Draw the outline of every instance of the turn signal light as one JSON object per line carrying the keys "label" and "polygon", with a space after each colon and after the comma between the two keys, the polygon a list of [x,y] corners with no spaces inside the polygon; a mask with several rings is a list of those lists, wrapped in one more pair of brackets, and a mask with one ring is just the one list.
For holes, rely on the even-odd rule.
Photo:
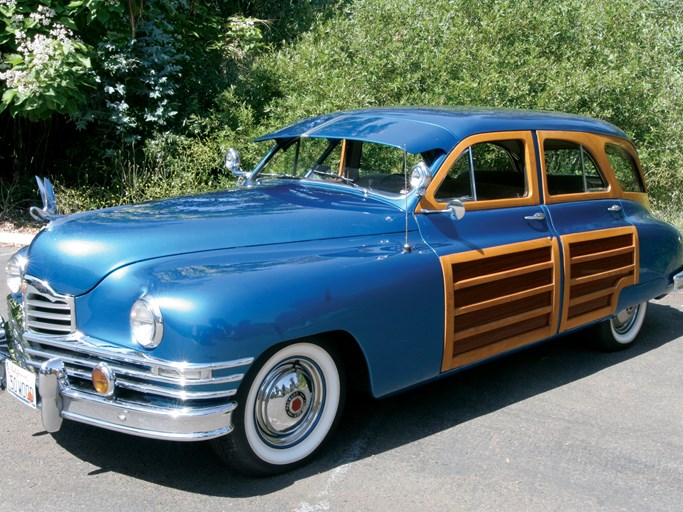
{"label": "turn signal light", "polygon": [[94,389],[100,394],[106,396],[112,396],[115,388],[115,375],[106,363],[100,363],[92,370],[92,381]]}

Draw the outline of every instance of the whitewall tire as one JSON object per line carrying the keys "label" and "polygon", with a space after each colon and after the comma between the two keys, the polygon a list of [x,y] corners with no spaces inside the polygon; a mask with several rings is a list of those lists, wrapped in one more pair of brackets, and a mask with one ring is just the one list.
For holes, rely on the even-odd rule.
{"label": "whitewall tire", "polygon": [[322,445],[334,428],[340,416],[344,398],[344,376],[339,361],[332,350],[320,344],[309,342],[297,342],[278,349],[265,357],[265,361],[249,372],[237,395],[238,407],[233,415],[234,432],[214,441],[214,448],[225,461],[243,471],[251,474],[264,475],[287,471],[308,461]]}
{"label": "whitewall tire", "polygon": [[632,345],[636,339],[643,325],[646,315],[648,302],[644,302],[637,305],[626,308],[618,312],[612,317],[598,325],[598,347],[607,351],[615,351],[624,349]]}

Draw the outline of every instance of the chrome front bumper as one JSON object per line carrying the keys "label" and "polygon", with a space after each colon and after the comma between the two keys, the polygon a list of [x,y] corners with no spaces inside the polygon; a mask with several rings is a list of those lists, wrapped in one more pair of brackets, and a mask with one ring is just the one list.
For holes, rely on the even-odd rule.
{"label": "chrome front bumper", "polygon": [[[181,441],[197,441],[215,438],[229,433],[233,430],[231,416],[237,405],[233,400],[223,402],[212,400],[205,404],[195,400],[185,403],[181,400],[162,403],[142,402],[127,398],[105,397],[94,392],[87,392],[70,384],[65,363],[70,361],[55,357],[41,363],[37,369],[37,382],[38,406],[41,412],[43,426],[47,432],[57,432],[61,427],[63,418],[111,430],[148,438]],[[11,355],[18,349],[12,338],[13,329],[0,318],[0,393],[6,389],[5,359],[19,362]]]}
{"label": "chrome front bumper", "polygon": [[231,415],[236,406],[235,402],[209,407],[179,409],[117,402],[101,397],[69,388],[63,361],[57,359],[53,359],[42,363],[38,377],[38,393],[43,425],[46,431],[55,432],[60,429],[63,418],[137,436],[178,441],[195,441],[214,438],[228,433],[232,430]]}

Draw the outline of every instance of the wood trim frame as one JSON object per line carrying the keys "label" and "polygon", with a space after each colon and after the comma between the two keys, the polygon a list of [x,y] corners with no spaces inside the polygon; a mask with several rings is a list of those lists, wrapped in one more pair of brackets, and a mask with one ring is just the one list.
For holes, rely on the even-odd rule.
{"label": "wood trim frame", "polygon": [[[606,167],[614,178],[615,187],[621,192],[620,198],[637,202],[649,209],[651,207],[647,193],[647,185],[640,160],[635,146],[628,140],[616,137],[608,136],[600,136],[602,143],[602,154],[604,154]],[[606,148],[607,144],[617,145],[629,153],[634,160],[642,184],[644,188],[644,192],[633,192],[623,191],[616,176],[606,153]]]}
{"label": "wood trim frame", "polygon": [[540,196],[537,178],[537,165],[532,134],[530,131],[506,131],[479,134],[468,137],[459,142],[446,158],[432,180],[416,209],[415,213],[419,213],[422,209],[435,210],[442,210],[446,208],[446,202],[441,202],[435,198],[435,193],[460,155],[470,146],[477,143],[510,140],[519,140],[524,143],[525,173],[527,188],[527,195],[520,198],[472,201],[464,203],[467,211],[523,206],[530,206],[539,204]]}
{"label": "wood trim frame", "polygon": [[477,362],[495,355],[536,342],[554,335],[558,330],[560,299],[560,253],[558,240],[554,238],[542,238],[536,240],[442,256],[440,259],[444,277],[445,311],[444,352],[441,371],[446,371]]}
{"label": "wood trim frame", "polygon": [[[634,146],[627,140],[616,137],[589,133],[565,131],[546,131],[537,131],[539,149],[541,174],[545,203],[552,204],[590,199],[598,199],[621,198],[638,202],[649,207],[649,203],[646,193],[623,192],[616,177],[606,154],[605,148],[608,143],[619,145],[632,155],[637,165],[641,180],[644,182],[641,164]],[[608,184],[607,190],[572,194],[550,195],[548,191],[544,149],[544,142],[549,139],[558,139],[573,142],[584,146],[589,152]]]}
{"label": "wood trim frame", "polygon": [[565,331],[613,315],[616,311],[620,292],[624,287],[639,283],[639,246],[637,230],[634,225],[616,228],[565,235],[561,237],[564,259],[564,291],[560,332]]}
{"label": "wood trim frame", "polygon": [[347,140],[343,139],[341,142],[341,149],[339,166],[338,171],[338,176],[344,176],[344,169],[346,168],[347,150]]}

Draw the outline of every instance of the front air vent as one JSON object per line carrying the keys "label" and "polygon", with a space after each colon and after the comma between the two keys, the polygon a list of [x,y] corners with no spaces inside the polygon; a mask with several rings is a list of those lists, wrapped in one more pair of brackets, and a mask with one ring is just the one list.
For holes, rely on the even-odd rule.
{"label": "front air vent", "polygon": [[65,336],[75,331],[75,321],[73,311],[73,297],[56,294],[49,287],[38,281],[32,281],[29,277],[26,281],[24,296],[24,309],[25,327],[27,331],[48,336]]}

